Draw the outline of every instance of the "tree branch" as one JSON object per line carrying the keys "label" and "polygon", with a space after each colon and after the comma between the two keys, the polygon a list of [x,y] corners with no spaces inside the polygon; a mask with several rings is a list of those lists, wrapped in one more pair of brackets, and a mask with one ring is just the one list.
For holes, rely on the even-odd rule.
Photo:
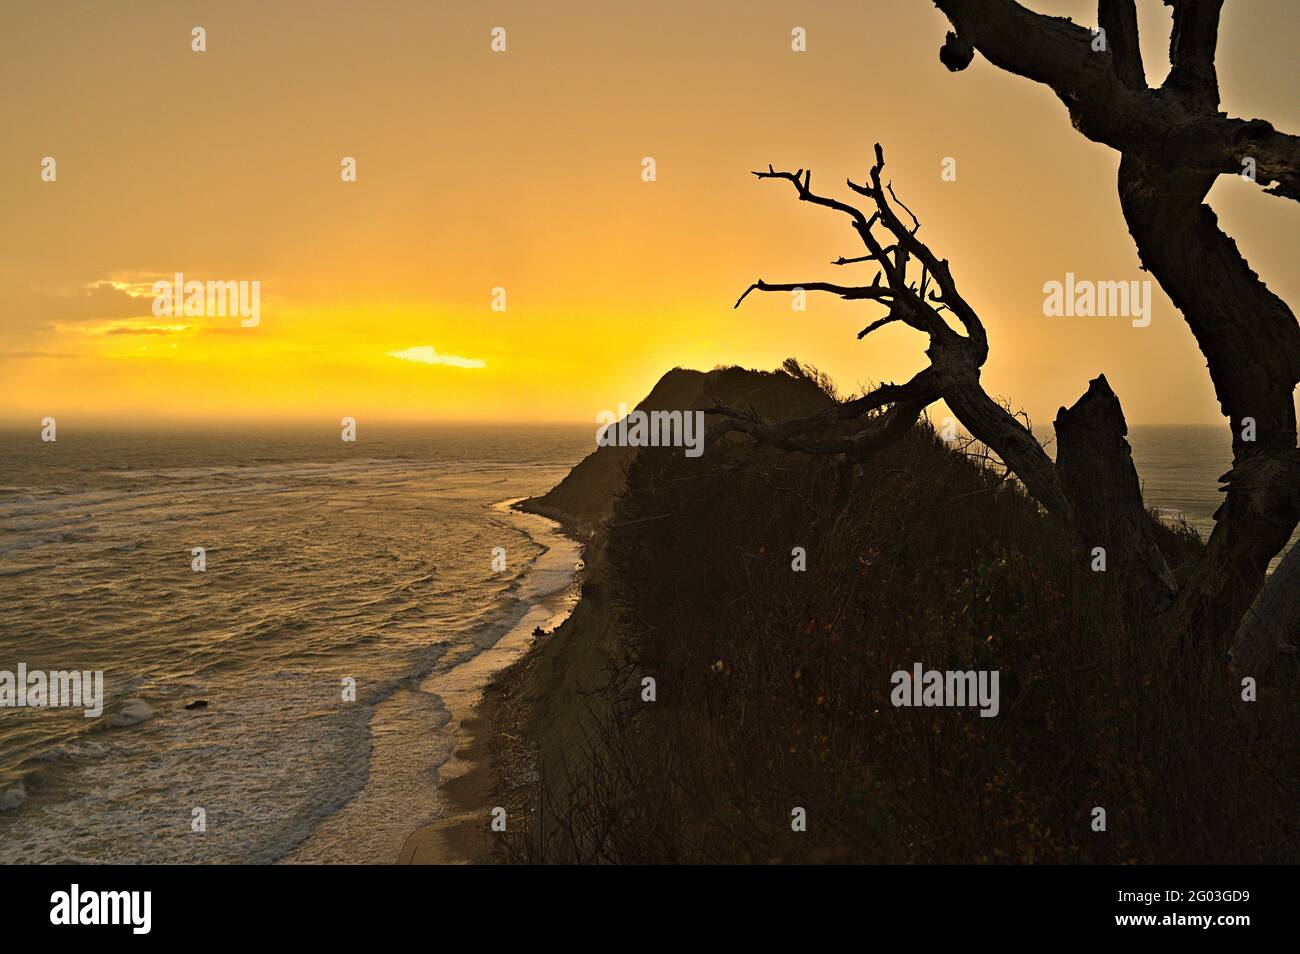
{"label": "tree branch", "polygon": [[876,286],[844,286],[823,282],[791,283],[768,283],[760,279],[749,286],[736,302],[732,309],[737,308],[752,291],[772,292],[781,291],[819,291],[833,293],[846,300],[865,300],[890,301],[893,296],[889,289]]}
{"label": "tree branch", "polygon": [[[847,213],[858,225],[881,224],[896,241],[884,247],[867,228],[861,231],[870,259],[880,265],[889,285],[881,286],[880,275],[868,290],[814,283],[803,286],[756,283],[748,290],[788,290],[795,287],[831,289],[843,297],[889,297],[889,312],[860,331],[859,338],[897,320],[928,333],[930,366],[903,386],[886,385],[858,399],[795,421],[772,425],[754,413],[718,405],[709,412],[725,419],[710,432],[710,443],[731,432],[744,432],[765,445],[813,454],[837,454],[860,459],[903,435],[927,405],[942,398],[969,433],[993,451],[1031,494],[1086,547],[1103,546],[1110,552],[1131,599],[1150,610],[1162,610],[1174,600],[1174,579],[1156,541],[1152,522],[1144,507],[1126,436],[1127,430],[1119,402],[1102,376],[1096,379],[1070,410],[1062,408],[1056,422],[1062,450],[1055,464],[1027,426],[985,392],[978,378],[989,348],[982,320],[960,294],[948,264],[917,237],[921,222],[882,179],[883,151],[877,144],[875,161],[864,184],[847,183],[850,189],[875,203],[870,221],[858,208],[811,193],[809,173],[761,173],[759,178],[783,178],[793,183],[802,199]],[[842,421],[886,408],[856,433],[845,435],[824,433]],[[953,310],[967,334],[961,335],[939,317],[941,307]],[[915,259],[921,274],[915,285],[908,282],[908,265]],[[904,209],[911,222],[902,222],[893,206]]]}
{"label": "tree branch", "polygon": [[1204,113],[1216,110],[1219,102],[1219,94],[1215,64],[1215,54],[1220,15],[1223,0],[1164,0],[1165,4],[1173,8],[1173,22],[1169,54],[1171,70],[1162,88],[1176,94],[1190,110]]}
{"label": "tree branch", "polygon": [[1213,63],[1220,0],[1165,0],[1174,7],[1175,35],[1171,40],[1171,73],[1160,91],[1137,85],[1133,54],[1124,50],[1130,34],[1128,10],[1133,0],[1102,0],[1099,12],[1120,26],[1118,38],[1107,28],[1108,42],[1123,38],[1108,56],[1093,50],[1091,32],[1069,21],[1032,12],[1013,0],[934,0],[953,25],[960,42],[981,53],[994,66],[1049,86],[1068,109],[1073,124],[1085,137],[1147,161],[1214,175],[1241,172],[1246,157],[1257,162],[1257,178],[1268,194],[1300,201],[1300,137],[1279,132],[1264,120],[1230,118],[1217,113],[1218,92]]}
{"label": "tree branch", "polygon": [[[925,369],[903,384],[884,384],[853,400],[837,403],[823,411],[776,425],[767,424],[754,412],[735,409],[719,403],[705,412],[761,425],[765,431],[782,433],[788,436],[831,427],[840,422],[852,420],[889,405],[909,400],[920,400],[937,393],[931,372]],[[926,403],[931,403],[938,397],[931,397]]]}
{"label": "tree branch", "polygon": [[[710,446],[727,433],[741,432],[768,446],[817,455],[842,454],[853,460],[862,460],[899,440],[913,425],[927,406],[940,397],[929,374],[924,370],[904,385],[887,385],[856,401],[837,404],[826,412],[782,424],[769,424],[753,411],[743,411],[718,404],[704,413],[721,415],[725,420],[710,431],[707,442]],[[801,436],[814,427],[828,425],[839,419],[858,415],[887,404],[889,408],[862,429],[850,435],[811,437]]]}
{"label": "tree branch", "polygon": [[1134,0],[1098,0],[1098,24],[1105,32],[1107,43],[1112,59],[1112,67],[1118,79],[1127,87],[1134,90],[1147,89],[1139,42],[1139,34]]}

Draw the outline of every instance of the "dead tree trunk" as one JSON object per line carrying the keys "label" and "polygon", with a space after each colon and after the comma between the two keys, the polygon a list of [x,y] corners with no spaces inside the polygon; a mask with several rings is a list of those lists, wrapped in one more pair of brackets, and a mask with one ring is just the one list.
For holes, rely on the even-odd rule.
{"label": "dead tree trunk", "polygon": [[[1216,529],[1189,583],[1179,590],[1156,538],[1154,524],[1142,500],[1120,403],[1103,375],[1092,381],[1083,397],[1057,415],[1058,458],[1053,461],[1027,427],[983,390],[979,375],[990,349],[982,320],[960,293],[948,264],[917,237],[922,225],[882,178],[884,159],[880,145],[865,183],[847,182],[848,188],[873,202],[870,215],[855,206],[812,191],[810,171],[753,173],[759,178],[788,181],[799,199],[845,215],[867,254],[836,260],[835,265],[869,264],[878,270],[869,284],[755,282],[739,297],[737,308],[751,292],[817,291],[877,304],[886,312],[859,332],[859,338],[896,321],[927,335],[930,365],[902,385],[888,384],[815,415],[774,426],[750,411],[718,406],[711,410],[724,419],[710,434],[710,442],[733,430],[786,450],[861,458],[900,438],[930,403],[943,399],[967,431],[994,451],[1043,507],[1072,533],[1084,562],[1099,547],[1104,549],[1130,618],[1138,630],[1167,633],[1171,652],[1190,634],[1214,636],[1221,651],[1258,590],[1270,555],[1283,545],[1296,520],[1290,514],[1296,490],[1284,471],[1293,459],[1295,440],[1243,441]],[[1270,381],[1242,380],[1232,363],[1253,353],[1230,334],[1206,327],[1203,339],[1223,349],[1215,383],[1241,401],[1241,391],[1261,400],[1279,397],[1285,386],[1285,356],[1270,355],[1259,360],[1277,371]],[[1268,597],[1259,603],[1262,634],[1296,623],[1296,599]],[[1246,634],[1234,658],[1262,667],[1277,638]],[[1251,327],[1259,335],[1282,334],[1276,321]],[[843,434],[841,423],[866,418],[857,432]],[[1269,418],[1275,428],[1286,429],[1287,416]],[[1284,586],[1296,569],[1274,581]]]}
{"label": "dead tree trunk", "polygon": [[1295,645],[1289,641],[1300,635],[1300,544],[1295,544],[1290,550],[1270,577],[1244,616],[1230,654],[1235,668],[1242,673],[1260,673],[1267,669],[1270,661],[1278,652],[1295,653]]}
{"label": "dead tree trunk", "polygon": [[1055,419],[1057,446],[1056,466],[1064,491],[1073,504],[1075,524],[1086,546],[1104,548],[1111,560],[1110,568],[1117,573],[1126,604],[1135,607],[1145,619],[1169,608],[1177,591],[1175,580],[1156,542],[1152,520],[1142,500],[1139,482],[1126,438],[1127,429],[1120,403],[1103,375],[1091,381],[1087,392],[1070,409],[1062,408]]}
{"label": "dead tree trunk", "polygon": [[1119,177],[1121,205],[1143,262],[1183,314],[1204,353],[1215,390],[1232,434],[1234,465],[1225,478],[1228,489],[1207,549],[1170,618],[1171,629],[1201,643],[1213,637],[1222,647],[1261,584],[1270,560],[1284,547],[1296,524],[1300,470],[1296,466],[1296,423],[1292,392],[1300,371],[1300,335],[1295,317],[1246,264],[1233,241],[1218,228],[1215,214],[1201,202],[1214,175],[1157,169],[1128,155],[1121,162]]}
{"label": "dead tree trunk", "polygon": [[1228,488],[1205,554],[1163,622],[1176,645],[1225,647],[1263,582],[1269,561],[1280,551],[1300,520],[1300,462],[1293,394],[1300,372],[1300,329],[1292,312],[1251,269],[1203,201],[1219,174],[1253,172],[1266,194],[1300,200],[1300,137],[1280,133],[1265,121],[1229,118],[1218,112],[1219,94],[1215,58],[1222,0],[1164,0],[1173,9],[1169,75],[1160,89],[1147,88],[1140,54],[1134,0],[1098,0],[1099,32],[1032,12],[1013,0],[934,0],[953,25],[940,57],[951,70],[965,69],[977,50],[993,65],[1049,86],[1067,107],[1073,124],[1084,136],[1120,151],[1119,194],[1126,221],[1142,260],[1183,315],[1204,354],[1218,400],[1232,432],[1234,467],[1224,478]]}

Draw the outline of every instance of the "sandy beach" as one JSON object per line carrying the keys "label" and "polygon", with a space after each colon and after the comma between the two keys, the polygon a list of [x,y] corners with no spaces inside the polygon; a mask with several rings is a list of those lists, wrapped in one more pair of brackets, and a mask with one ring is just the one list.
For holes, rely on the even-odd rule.
{"label": "sandy beach", "polygon": [[[568,585],[539,597],[517,624],[494,645],[446,674],[429,677],[421,688],[439,695],[451,716],[450,726],[459,739],[458,747],[438,771],[436,796],[439,818],[412,831],[402,843],[397,864],[480,864],[492,860],[491,808],[499,805],[507,809],[507,818],[517,818],[536,779],[535,760],[522,734],[501,727],[521,724],[523,713],[512,719],[518,685],[533,656],[529,651],[551,636],[534,636],[537,627],[550,634],[568,618],[578,600],[579,578],[576,574]],[[500,502],[493,508],[527,524],[531,535],[550,549],[540,560],[551,566],[580,566],[582,546],[554,520],[516,509],[517,499]]]}

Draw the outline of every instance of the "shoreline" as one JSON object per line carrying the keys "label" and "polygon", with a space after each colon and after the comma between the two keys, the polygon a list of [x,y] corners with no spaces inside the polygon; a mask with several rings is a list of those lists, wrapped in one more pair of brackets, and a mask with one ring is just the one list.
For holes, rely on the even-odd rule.
{"label": "shoreline", "polygon": [[[449,726],[457,738],[456,747],[437,772],[435,795],[440,814],[437,819],[414,829],[405,837],[398,851],[396,864],[477,864],[491,861],[494,847],[489,829],[491,798],[502,786],[493,765],[507,765],[515,786],[529,785],[536,779],[530,752],[521,736],[493,735],[503,705],[514,695],[505,688],[513,674],[532,658],[542,638],[532,635],[538,625],[551,635],[572,613],[579,599],[585,545],[578,530],[564,521],[519,506],[531,498],[518,498],[499,502],[492,508],[502,513],[545,522],[545,533],[533,538],[553,551],[573,553],[575,572],[567,586],[541,596],[510,631],[490,647],[443,676],[431,677],[425,688],[440,695],[449,714]],[[514,814],[514,805],[506,805],[509,816]]]}

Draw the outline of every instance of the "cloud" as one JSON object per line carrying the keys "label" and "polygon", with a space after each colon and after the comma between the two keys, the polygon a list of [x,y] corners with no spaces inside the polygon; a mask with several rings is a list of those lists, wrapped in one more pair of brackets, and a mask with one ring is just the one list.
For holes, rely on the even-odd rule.
{"label": "cloud", "polygon": [[437,353],[433,346],[415,346],[401,351],[387,352],[388,356],[403,360],[432,365],[440,365],[461,368],[483,368],[487,366],[483,360],[449,355],[442,355]]}
{"label": "cloud", "polygon": [[152,316],[151,299],[137,293],[138,287],[104,280],[95,282],[67,291],[53,292],[23,288],[0,287],[0,333],[37,330],[47,331],[59,325],[79,324],[145,318]]}
{"label": "cloud", "polygon": [[99,327],[92,329],[92,333],[110,335],[165,335],[182,333],[190,330],[191,326],[185,325],[152,325],[132,323],[126,324],[116,324],[106,327]]}

